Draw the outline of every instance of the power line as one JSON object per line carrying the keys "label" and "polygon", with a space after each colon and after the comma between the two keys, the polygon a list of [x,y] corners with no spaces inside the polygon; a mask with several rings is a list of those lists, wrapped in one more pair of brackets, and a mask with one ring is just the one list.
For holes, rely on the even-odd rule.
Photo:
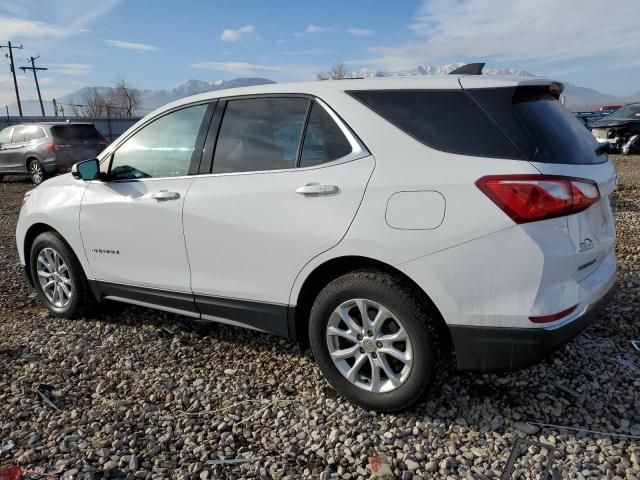
{"label": "power line", "polygon": [[0,45],[0,49],[3,48],[8,48],[9,52],[6,58],[10,58],[11,70],[13,77],[16,96],[19,113],[20,116],[23,116],[22,111],[17,80],[16,75],[13,56],[13,49],[23,49],[22,45],[19,47],[13,46],[9,40],[7,45]]}
{"label": "power line", "polygon": [[44,71],[49,69],[41,67],[36,67],[34,61],[40,57],[39,55],[35,57],[30,57],[31,67],[18,67],[25,72],[28,70],[32,70],[34,77],[42,115],[44,118],[45,114],[42,98],[39,86],[37,75],[37,71]]}

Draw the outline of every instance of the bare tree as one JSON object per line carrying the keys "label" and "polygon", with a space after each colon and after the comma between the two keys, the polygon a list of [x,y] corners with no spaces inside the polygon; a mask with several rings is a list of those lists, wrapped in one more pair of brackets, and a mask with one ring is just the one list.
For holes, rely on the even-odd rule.
{"label": "bare tree", "polygon": [[84,95],[79,105],[71,105],[72,113],[77,116],[98,117],[131,117],[135,115],[140,103],[140,95],[138,91],[129,87],[124,79],[119,79],[115,88],[102,94],[97,88],[94,88]]}
{"label": "bare tree", "polygon": [[124,78],[122,78],[117,82],[115,91],[113,93],[113,102],[119,111],[116,116],[131,117],[134,115],[136,109],[140,103],[140,96],[139,91],[133,89],[129,86]]}
{"label": "bare tree", "polygon": [[333,66],[329,71],[323,72],[318,72],[316,75],[317,79],[320,80],[339,79],[350,78],[350,74],[344,64],[338,63]]}

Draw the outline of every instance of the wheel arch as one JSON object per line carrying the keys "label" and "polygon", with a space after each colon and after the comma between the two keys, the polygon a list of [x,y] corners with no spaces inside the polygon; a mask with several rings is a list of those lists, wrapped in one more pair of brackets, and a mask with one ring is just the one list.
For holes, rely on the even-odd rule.
{"label": "wheel arch", "polygon": [[27,153],[29,154],[25,155],[25,160],[24,164],[27,171],[28,172],[29,165],[32,160],[35,160],[40,161],[40,158],[39,158],[35,155],[31,153]]}
{"label": "wheel arch", "polygon": [[31,275],[30,256],[31,258],[31,248],[36,238],[41,234],[47,232],[54,232],[64,239],[64,237],[54,228],[46,223],[38,222],[30,226],[27,230],[24,237],[23,247],[25,266],[25,271],[28,279],[32,286],[34,285],[34,281]]}
{"label": "wheel arch", "polygon": [[414,289],[417,294],[434,314],[437,323],[437,327],[441,330],[442,336],[448,342],[447,349],[453,353],[453,344],[449,330],[440,310],[428,294],[410,277],[398,269],[382,261],[368,257],[351,255],[332,258],[315,267],[304,280],[296,298],[295,307],[289,316],[289,336],[305,347],[309,345],[308,330],[309,314],[314,301],[319,293],[328,283],[342,275],[354,270],[367,269],[382,271],[401,279]]}

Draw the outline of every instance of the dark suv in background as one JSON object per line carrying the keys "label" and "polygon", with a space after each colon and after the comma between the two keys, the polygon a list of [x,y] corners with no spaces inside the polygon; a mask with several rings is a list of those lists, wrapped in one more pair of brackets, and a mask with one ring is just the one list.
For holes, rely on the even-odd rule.
{"label": "dark suv in background", "polygon": [[73,164],[83,160],[94,158],[109,144],[92,123],[78,123],[44,122],[40,123],[21,124],[10,126],[0,131],[0,181],[5,175],[14,174],[19,175],[28,174],[34,184],[41,184],[48,176],[68,172]]}

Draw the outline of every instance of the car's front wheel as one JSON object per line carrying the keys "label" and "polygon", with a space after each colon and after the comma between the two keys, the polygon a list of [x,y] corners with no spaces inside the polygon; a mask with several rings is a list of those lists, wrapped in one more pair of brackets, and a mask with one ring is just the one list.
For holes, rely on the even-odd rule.
{"label": "car's front wheel", "polygon": [[46,178],[46,173],[40,161],[36,159],[32,159],[29,163],[28,168],[29,175],[33,184],[38,185],[43,182]]}
{"label": "car's front wheel", "polygon": [[30,271],[33,282],[39,297],[53,316],[71,319],[81,317],[92,304],[93,298],[85,274],[79,261],[67,243],[56,232],[45,232],[36,237],[32,245],[30,255]]}
{"label": "car's front wheel", "polygon": [[348,273],[329,283],[319,294],[311,310],[309,332],[311,347],[315,358],[330,384],[341,394],[353,402],[363,407],[387,412],[405,409],[417,402],[429,391],[437,387],[447,372],[447,351],[435,317],[426,303],[410,285],[388,273],[362,270]]}

